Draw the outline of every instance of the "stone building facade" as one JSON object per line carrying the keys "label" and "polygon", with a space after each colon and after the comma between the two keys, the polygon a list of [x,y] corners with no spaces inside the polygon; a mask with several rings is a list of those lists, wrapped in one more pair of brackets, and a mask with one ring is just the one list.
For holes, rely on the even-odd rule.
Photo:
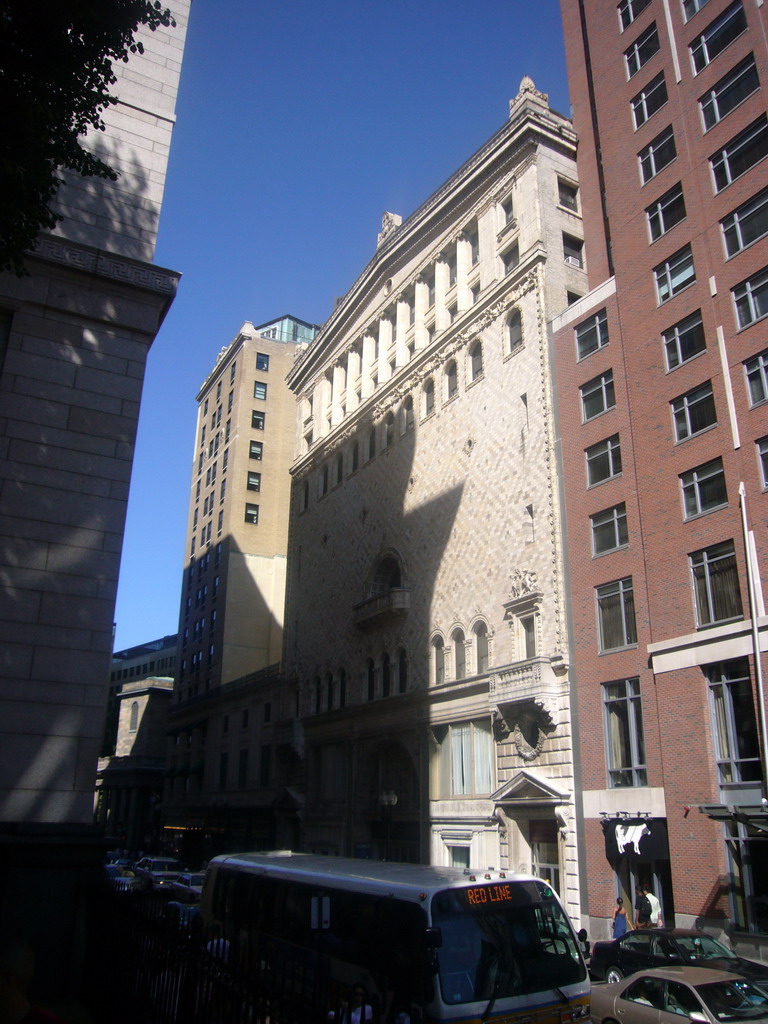
{"label": "stone building facade", "polygon": [[293,475],[285,649],[285,706],[303,725],[291,741],[305,768],[302,842],[309,851],[537,871],[554,882],[575,919],[579,914],[569,671],[547,322],[586,290],[573,132],[569,121],[549,108],[547,97],[525,78],[504,126],[407,220],[385,214],[375,255],[307,350],[299,356],[287,379],[298,400],[298,442]]}

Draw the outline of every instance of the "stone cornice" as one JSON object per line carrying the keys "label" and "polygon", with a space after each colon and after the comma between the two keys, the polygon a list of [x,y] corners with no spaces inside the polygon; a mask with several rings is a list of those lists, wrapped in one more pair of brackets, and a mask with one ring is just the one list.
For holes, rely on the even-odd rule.
{"label": "stone cornice", "polygon": [[118,283],[123,284],[172,298],[176,293],[181,274],[149,263],[91,247],[71,240],[49,235],[41,235],[37,247],[28,253],[30,258],[52,263]]}

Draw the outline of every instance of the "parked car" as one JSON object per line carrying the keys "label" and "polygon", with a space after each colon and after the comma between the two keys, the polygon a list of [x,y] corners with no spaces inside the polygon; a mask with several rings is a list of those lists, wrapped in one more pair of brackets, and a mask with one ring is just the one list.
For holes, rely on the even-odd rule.
{"label": "parked car", "polygon": [[704,967],[673,966],[666,968],[643,971],[619,982],[593,986],[591,996],[591,1019],[594,1024],[614,1024],[618,1020],[624,1024],[681,1024],[690,1021],[700,1024],[735,1024],[768,1021],[768,993],[737,974]]}
{"label": "parked car", "polygon": [[634,930],[615,940],[594,942],[589,968],[593,978],[614,983],[640,970],[673,965],[695,965],[707,968],[729,971],[761,984],[768,984],[768,966],[740,957],[710,935],[694,929],[662,928]]}
{"label": "parked car", "polygon": [[135,869],[137,876],[143,881],[145,889],[169,894],[172,882],[185,871],[185,867],[178,861],[172,858],[160,857],[143,857],[137,863]]}
{"label": "parked car", "polygon": [[110,888],[117,892],[139,892],[144,888],[144,884],[131,869],[115,864],[106,864],[104,868],[106,880]]}
{"label": "parked car", "polygon": [[204,873],[181,873],[171,884],[171,894],[174,899],[181,902],[190,903],[198,903],[201,897],[204,877]]}

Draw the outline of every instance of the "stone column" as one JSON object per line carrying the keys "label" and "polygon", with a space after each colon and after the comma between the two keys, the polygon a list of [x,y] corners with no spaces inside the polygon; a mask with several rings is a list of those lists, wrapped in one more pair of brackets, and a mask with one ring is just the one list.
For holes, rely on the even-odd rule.
{"label": "stone column", "polygon": [[429,302],[428,295],[429,289],[427,281],[424,276],[420,276],[415,283],[414,303],[415,313],[414,336],[416,350],[418,351],[426,347],[428,340],[428,335],[425,321],[425,317],[428,307]]}
{"label": "stone column", "polygon": [[359,403],[356,388],[361,371],[361,343],[358,342],[351,346],[347,353],[346,374],[346,403],[347,409],[350,413],[357,408]]}
{"label": "stone column", "polygon": [[378,344],[378,380],[383,383],[390,379],[391,374],[389,366],[389,351],[393,340],[394,326],[392,321],[389,316],[385,316],[379,321]]}
{"label": "stone column", "polygon": [[404,365],[408,362],[408,353],[406,337],[410,324],[410,315],[411,307],[409,302],[407,296],[402,296],[397,300],[396,315],[395,340],[396,344],[396,366],[400,367]]}
{"label": "stone column", "polygon": [[457,307],[459,314],[471,307],[471,295],[468,283],[468,277],[472,267],[471,242],[469,236],[466,232],[462,232],[457,243]]}
{"label": "stone column", "polygon": [[438,332],[446,330],[450,323],[447,310],[446,296],[449,290],[449,269],[447,264],[440,259],[435,266],[435,327]]}
{"label": "stone column", "polygon": [[372,373],[372,366],[376,359],[376,339],[370,334],[366,333],[363,338],[362,361],[361,373],[362,379],[362,383],[361,396],[363,400],[371,396],[375,390],[375,386]]}
{"label": "stone column", "polygon": [[343,406],[346,386],[346,374],[345,369],[340,361],[333,366],[331,388],[331,426],[335,426],[343,420],[344,416]]}

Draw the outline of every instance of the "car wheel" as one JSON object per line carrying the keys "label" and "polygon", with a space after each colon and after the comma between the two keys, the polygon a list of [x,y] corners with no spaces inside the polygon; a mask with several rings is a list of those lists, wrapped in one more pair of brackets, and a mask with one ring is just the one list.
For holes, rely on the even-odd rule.
{"label": "car wheel", "polygon": [[607,983],[615,983],[623,980],[624,976],[623,972],[616,966],[612,966],[607,969],[605,977]]}

